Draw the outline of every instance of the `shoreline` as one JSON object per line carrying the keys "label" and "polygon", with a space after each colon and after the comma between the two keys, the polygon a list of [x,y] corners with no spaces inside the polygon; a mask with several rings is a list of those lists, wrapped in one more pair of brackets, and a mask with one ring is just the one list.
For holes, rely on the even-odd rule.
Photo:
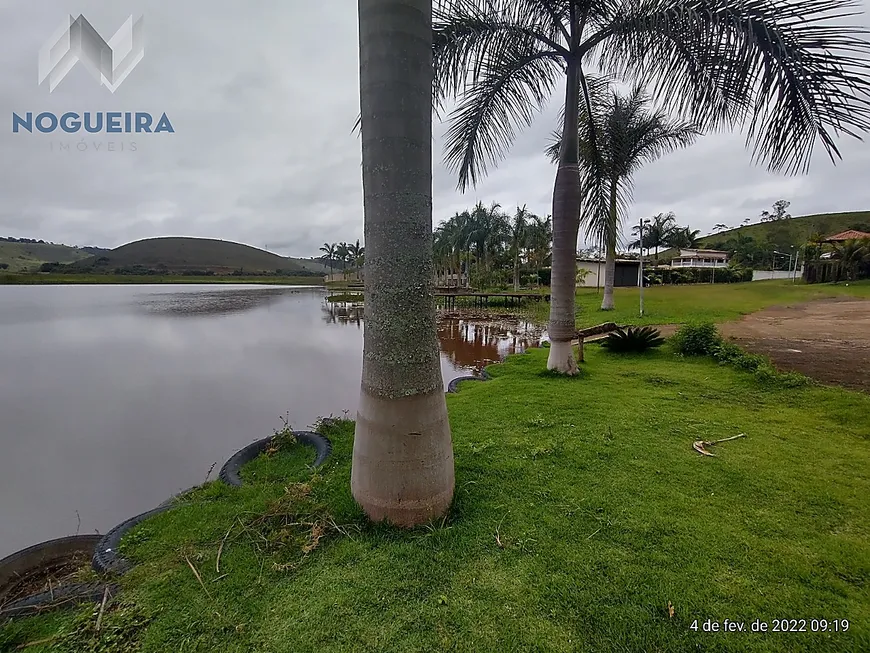
{"label": "shoreline", "polygon": [[291,276],[221,276],[143,275],[110,275],[34,273],[1,273],[0,278],[0,286],[7,285],[131,285],[176,284],[180,285],[199,284],[252,284],[275,285],[307,285],[321,287],[327,287],[320,276],[297,277]]}

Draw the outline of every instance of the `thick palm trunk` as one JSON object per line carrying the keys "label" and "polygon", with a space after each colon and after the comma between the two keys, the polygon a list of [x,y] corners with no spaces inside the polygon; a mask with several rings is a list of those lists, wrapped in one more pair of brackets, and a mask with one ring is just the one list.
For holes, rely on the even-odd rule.
{"label": "thick palm trunk", "polygon": [[432,77],[432,0],[359,0],[360,94],[366,255],[365,288],[366,307],[361,392],[354,439],[351,478],[352,495],[371,519],[408,527],[424,523],[444,514],[451,504],[454,488],[454,460],[440,364],[433,291],[431,109]]}
{"label": "thick palm trunk", "polygon": [[601,306],[601,310],[614,310],[614,301],[615,266],[616,262],[617,218],[617,189],[615,181],[611,181],[608,222],[606,234],[606,249],[604,293]]}
{"label": "thick palm trunk", "polygon": [[571,344],[576,332],[575,317],[576,267],[576,246],[579,227],[579,216],[581,197],[579,174],[578,107],[580,86],[578,62],[570,62],[568,68],[566,87],[565,117],[562,132],[563,136],[554,188],[553,207],[553,246],[551,276],[551,300],[548,333],[551,344],[546,368],[570,375],[578,374],[578,369]]}

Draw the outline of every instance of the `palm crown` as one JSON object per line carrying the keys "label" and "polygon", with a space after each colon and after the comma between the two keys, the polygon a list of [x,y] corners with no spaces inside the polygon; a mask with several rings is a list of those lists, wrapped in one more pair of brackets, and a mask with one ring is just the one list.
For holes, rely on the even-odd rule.
{"label": "palm crown", "polygon": [[477,182],[511,145],[518,127],[527,126],[547,103],[559,79],[576,66],[579,96],[570,100],[588,103],[588,71],[593,67],[610,75],[649,83],[657,100],[705,130],[745,125],[754,157],[775,171],[806,171],[814,144],[818,139],[832,158],[840,157],[834,136],[843,133],[855,136],[870,126],[869,83],[863,56],[870,51],[862,28],[825,23],[828,18],[856,15],[852,0],[506,0],[434,0],[434,95],[439,108],[452,95],[461,99],[451,116],[445,149],[447,164],[458,172],[460,189]]}
{"label": "palm crown", "polygon": [[[631,199],[633,175],[644,163],[652,162],[670,151],[690,145],[701,133],[692,122],[669,119],[662,110],[648,111],[650,97],[637,85],[626,97],[614,92],[601,93],[591,105],[591,116],[582,111],[579,129],[579,163],[581,182],[588,200],[583,207],[583,215],[587,220],[587,234],[615,247],[619,232],[619,225]],[[546,152],[554,162],[558,159],[562,138],[558,131]]]}

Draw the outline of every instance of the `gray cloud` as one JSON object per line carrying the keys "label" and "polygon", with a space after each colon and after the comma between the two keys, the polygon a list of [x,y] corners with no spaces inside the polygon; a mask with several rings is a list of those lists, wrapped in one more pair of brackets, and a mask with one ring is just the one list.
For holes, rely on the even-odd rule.
{"label": "gray cloud", "polygon": [[[355,240],[363,235],[359,138],[350,132],[359,107],[356,2],[294,3],[188,0],[182,4],[148,0],[106,3],[101,0],[3,0],[0,6],[4,37],[0,42],[0,109],[10,122],[2,132],[0,234],[110,247],[147,236],[180,235],[230,239],[296,256],[314,256],[324,240]],[[870,190],[862,179],[870,164],[870,150],[861,142],[843,141],[844,161],[834,168],[819,150],[809,176],[790,178],[772,175],[751,164],[740,134],[712,134],[687,150],[667,156],[636,176],[632,217],[673,210],[680,221],[707,232],[717,222],[735,223],[757,214],[781,197],[792,200],[791,213],[870,209]],[[435,125],[434,218],[436,222],[477,202],[499,201],[508,211],[523,203],[541,216],[550,213],[555,169],[542,154],[557,121],[561,92],[557,89],[549,106],[518,138],[507,156],[478,187],[460,195],[455,188],[455,176],[441,164],[444,124]],[[68,13],[83,13],[105,38],[112,34],[130,14],[145,16],[146,55],[114,95],[98,85],[80,66],[73,69],[53,93],[37,85],[37,51]],[[86,135],[87,152],[74,149],[82,135],[11,134],[11,112],[72,111],[166,111],[176,134],[117,135],[115,143],[136,141],[137,151],[106,151],[107,135]],[[102,151],[93,151],[93,141],[103,141]],[[59,140],[71,149],[57,152]]]}

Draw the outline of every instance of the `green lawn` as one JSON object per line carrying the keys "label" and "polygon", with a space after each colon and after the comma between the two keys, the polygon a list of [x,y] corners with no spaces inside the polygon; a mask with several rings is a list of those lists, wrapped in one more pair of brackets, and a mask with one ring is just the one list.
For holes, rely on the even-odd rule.
{"label": "green lawn", "polygon": [[46,285],[87,284],[225,284],[248,284],[253,283],[275,285],[323,285],[322,277],[318,276],[292,277],[272,276],[193,276],[171,275],[163,276],[155,275],[91,274],[43,273],[17,274],[0,272],[0,285]]}
{"label": "green lawn", "polygon": [[[351,499],[349,481],[353,426],[349,421],[325,428],[336,450],[319,475],[305,470],[312,452],[294,446],[247,468],[248,485],[237,490],[209,483],[174,510],[145,523],[132,533],[123,546],[140,565],[122,580],[124,605],[105,616],[102,638],[114,637],[112,648],[97,648],[92,609],[16,622],[0,631],[0,648],[57,636],[27,651],[259,652],[392,651],[621,651],[870,651],[870,395],[814,386],[785,390],[706,359],[681,359],[664,350],[647,355],[620,357],[589,345],[581,377],[572,379],[542,374],[547,350],[535,350],[490,368],[491,382],[466,384],[448,399],[456,457],[456,501],[446,522],[406,533],[368,525]],[[767,621],[782,619],[848,619],[849,631],[838,633],[704,633],[705,620]],[[706,459],[691,449],[693,440],[723,438],[740,433],[748,437],[713,447],[719,457]],[[226,532],[219,572],[215,560]]]}
{"label": "green lawn", "polygon": [[[621,324],[676,324],[694,320],[729,321],[770,306],[786,306],[814,300],[844,296],[870,298],[870,281],[846,284],[809,284],[795,283],[785,280],[776,280],[731,284],[703,284],[649,287],[644,289],[644,318],[639,317],[639,288],[615,288],[615,311],[600,311],[602,295],[594,289],[579,289],[577,293],[577,327],[581,328],[611,321]],[[531,304],[529,308],[536,319],[546,323],[550,304],[543,303],[537,306]]]}

